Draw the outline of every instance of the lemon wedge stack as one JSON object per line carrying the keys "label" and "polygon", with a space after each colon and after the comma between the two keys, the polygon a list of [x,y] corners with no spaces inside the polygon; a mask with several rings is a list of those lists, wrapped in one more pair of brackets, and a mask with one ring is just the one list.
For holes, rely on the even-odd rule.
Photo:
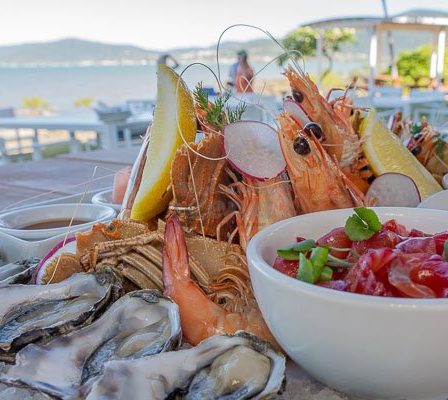
{"label": "lemon wedge stack", "polygon": [[131,218],[140,221],[147,221],[165,210],[172,196],[171,192],[168,188],[170,184],[170,172],[172,161],[178,148],[184,143],[182,136],[188,142],[194,141],[196,133],[196,123],[193,98],[184,81],[170,68],[164,65],[159,65],[157,75],[157,99],[153,121],[150,131],[149,143],[146,154],[146,159],[141,180],[131,211]]}
{"label": "lemon wedge stack", "polygon": [[413,179],[419,190],[422,200],[432,194],[442,190],[442,188],[430,173],[412,154],[401,142],[398,137],[391,132],[387,128],[379,119],[375,111],[371,111],[363,121],[360,128],[360,134],[363,139],[363,150],[375,175],[380,175],[384,173],[391,172],[401,173],[410,177]]}

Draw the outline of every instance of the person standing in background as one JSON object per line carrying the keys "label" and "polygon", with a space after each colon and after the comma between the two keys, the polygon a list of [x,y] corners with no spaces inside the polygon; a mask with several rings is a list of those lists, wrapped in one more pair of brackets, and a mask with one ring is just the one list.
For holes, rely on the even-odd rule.
{"label": "person standing in background", "polygon": [[231,66],[229,72],[229,78],[228,85],[234,88],[237,93],[249,93],[253,92],[252,84],[253,84],[254,71],[248,62],[248,56],[246,50],[241,50],[237,52],[238,61]]}

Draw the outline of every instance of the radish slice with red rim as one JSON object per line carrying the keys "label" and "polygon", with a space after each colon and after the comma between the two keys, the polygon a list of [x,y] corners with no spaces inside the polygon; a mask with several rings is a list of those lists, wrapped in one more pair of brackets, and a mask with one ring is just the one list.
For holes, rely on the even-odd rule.
{"label": "radish slice with red rim", "polygon": [[311,122],[311,121],[305,112],[299,104],[292,99],[288,98],[286,98],[283,102],[283,107],[284,111],[303,127],[309,123]]}
{"label": "radish slice with red rim", "polygon": [[417,187],[413,179],[406,175],[399,173],[384,173],[376,178],[370,186],[366,194],[366,197],[375,201],[375,205],[378,206],[415,207],[421,202],[421,197]]}
{"label": "radish slice with red rim", "polygon": [[226,125],[223,130],[225,151],[232,166],[242,174],[253,179],[262,181],[274,178],[282,173],[286,167],[286,163],[282,153],[277,133],[272,127],[264,123],[257,121],[239,121]]}
{"label": "radish slice with red rim", "polygon": [[76,253],[76,238],[73,236],[59,242],[47,253],[47,255],[42,258],[37,267],[35,278],[35,283],[40,284],[42,283],[42,279],[45,274],[47,266],[59,255],[65,253]]}

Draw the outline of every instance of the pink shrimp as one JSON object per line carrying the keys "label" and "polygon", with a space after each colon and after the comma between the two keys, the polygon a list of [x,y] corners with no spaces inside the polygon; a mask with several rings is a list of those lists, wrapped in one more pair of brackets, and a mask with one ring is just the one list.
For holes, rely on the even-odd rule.
{"label": "pink shrimp", "polygon": [[190,277],[190,272],[187,248],[183,231],[177,216],[173,214],[167,221],[165,231],[163,254],[163,278],[165,289],[165,295],[169,296],[178,304],[183,334],[188,342],[195,345],[209,336],[226,333],[230,334],[242,330],[249,332],[275,344],[275,340],[269,330],[255,302],[251,302],[243,312],[229,312],[219,305],[210,300],[200,288]]}

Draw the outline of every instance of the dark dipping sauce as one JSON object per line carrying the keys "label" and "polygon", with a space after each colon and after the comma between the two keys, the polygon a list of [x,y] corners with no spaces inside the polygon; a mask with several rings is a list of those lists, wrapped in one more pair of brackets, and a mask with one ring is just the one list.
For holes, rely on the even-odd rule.
{"label": "dark dipping sauce", "polygon": [[[20,227],[20,229],[27,230],[47,229],[65,227],[70,225],[70,219],[61,219],[57,220],[48,220],[27,225]],[[90,222],[90,220],[74,219],[72,222],[72,226],[78,225]]]}

